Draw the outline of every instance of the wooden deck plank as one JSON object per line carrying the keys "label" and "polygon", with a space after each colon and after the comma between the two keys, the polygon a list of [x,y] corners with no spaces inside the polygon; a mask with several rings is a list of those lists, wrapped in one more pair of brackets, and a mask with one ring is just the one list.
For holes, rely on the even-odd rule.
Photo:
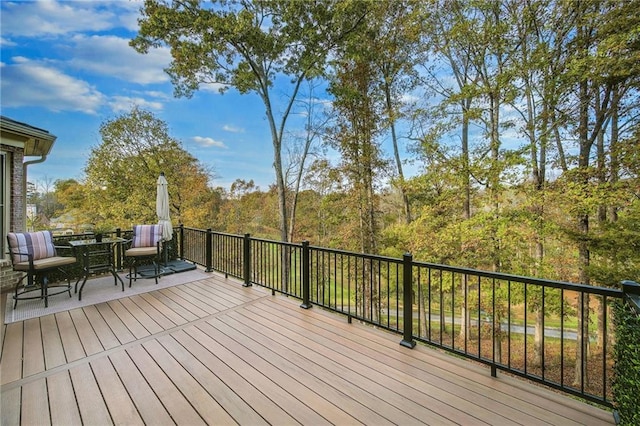
{"label": "wooden deck plank", "polygon": [[74,324],[68,311],[55,314],[56,320],[63,345],[65,353],[66,361],[68,363],[82,358],[86,355]]}
{"label": "wooden deck plank", "polygon": [[245,401],[270,424],[291,425],[298,424],[298,422],[279,406],[258,389],[254,384],[245,378],[209,351],[203,344],[203,342],[197,341],[183,330],[171,334],[171,336],[179,342],[190,351],[193,355],[210,369],[214,369],[217,376],[236,394]]}
{"label": "wooden deck plank", "polygon": [[152,317],[139,306],[133,302],[132,298],[124,298],[119,300],[122,304],[135,318],[145,329],[149,334],[155,334],[160,332],[164,330]]}
{"label": "wooden deck plank", "polygon": [[199,281],[193,284],[194,291],[196,291],[204,297],[210,298],[223,307],[222,309],[234,307],[253,300],[252,298],[246,297],[240,294],[228,294],[226,287],[221,285],[217,280],[206,280],[204,281]]}
{"label": "wooden deck plank", "polygon": [[137,340],[146,337],[150,335],[149,331],[141,324],[133,314],[126,309],[120,300],[115,300],[108,302],[109,306],[122,322],[129,331],[135,338]]}
{"label": "wooden deck plank", "polygon": [[[380,402],[371,406],[380,407],[387,402],[386,411],[380,411],[381,415],[404,424],[415,423],[421,421],[429,423],[448,424],[482,424],[479,419],[467,413],[448,408],[447,404],[434,398],[427,393],[415,393],[403,383],[397,382],[394,378],[382,375],[369,365],[363,365],[364,362],[350,360],[342,355],[339,347],[330,348],[319,345],[309,345],[305,347],[298,342],[291,340],[285,341],[287,335],[280,335],[261,324],[254,324],[255,329],[237,320],[247,313],[238,314],[234,312],[220,320],[244,334],[248,343],[256,339],[265,347],[270,347],[278,342],[285,346],[290,351],[310,360],[316,365],[308,367],[310,375],[317,368],[324,368],[335,375],[335,379],[342,377],[355,386],[352,397],[363,398],[367,392],[379,396]],[[347,385],[341,382],[341,388]],[[425,405],[418,403],[421,399]],[[264,339],[269,338],[271,342]]]}
{"label": "wooden deck plank", "polygon": [[232,308],[237,305],[237,303],[233,303],[223,298],[219,297],[217,292],[212,288],[213,284],[201,281],[196,282],[188,284],[189,291],[197,297],[204,300],[209,304],[219,311],[223,311],[227,309]]}
{"label": "wooden deck plank", "polygon": [[5,336],[2,348],[2,353],[0,357],[0,384],[6,384],[18,380],[22,377],[23,363],[22,350],[23,352],[24,322],[17,322],[5,325]]}
{"label": "wooden deck plank", "polygon": [[155,297],[154,298],[153,292],[141,294],[140,297],[143,299],[160,312],[172,322],[176,325],[183,325],[187,323],[187,320],[183,317],[167,306]]}
{"label": "wooden deck plank", "polygon": [[207,300],[195,297],[185,286],[175,286],[167,289],[168,291],[179,296],[185,300],[196,306],[209,315],[214,314],[221,311],[215,307],[208,303],[207,304]]}
{"label": "wooden deck plank", "polygon": [[415,422],[415,418],[406,418],[406,413],[401,412],[370,390],[359,387],[347,379],[337,371],[331,371],[318,364],[313,364],[310,359],[288,348],[285,343],[277,342],[261,337],[257,341],[252,341],[252,336],[247,339],[242,339],[242,344],[255,353],[260,353],[273,365],[283,371],[287,371],[299,380],[305,380],[307,386],[322,394],[325,399],[333,402],[359,422],[378,425]]}
{"label": "wooden deck plank", "polygon": [[47,377],[47,385],[50,408],[51,419],[51,423],[55,425],[67,425],[69,426],[82,424],[81,418],[75,398],[70,398],[70,395],[74,395],[74,389],[69,374],[69,370],[64,371],[54,375]]}
{"label": "wooden deck plank", "polygon": [[[429,372],[411,367],[411,361],[415,364],[416,358],[406,360],[410,367],[406,370],[417,376],[421,374],[425,381],[436,384],[442,388],[451,389],[463,394],[470,400],[479,405],[496,408],[504,404],[509,395],[492,392],[491,398],[486,396],[489,382],[482,384],[466,379],[476,375],[469,370],[467,365],[460,369],[458,374],[454,365],[448,363],[439,375],[434,374],[434,368],[429,364]],[[406,361],[402,357],[405,353],[398,354],[396,345],[392,347],[386,346],[388,352],[381,352],[381,348],[375,348],[363,335],[362,339],[357,338],[357,334],[352,333],[352,325],[332,321],[329,326],[321,327],[322,322],[314,321],[313,324],[309,323],[309,318],[306,318],[304,323],[298,331],[303,330],[313,329],[312,337],[321,336],[336,336],[336,331],[340,329],[345,336],[336,338],[339,344],[352,349],[353,353],[364,354],[380,359],[386,362],[391,362],[400,356],[400,360]],[[505,416],[522,415],[520,410],[513,410],[508,407],[502,407]],[[281,318],[282,310],[266,307],[269,313]],[[477,376],[483,381],[492,379],[487,377],[487,373],[484,369]],[[536,417],[526,419],[526,423],[535,422]],[[389,339],[381,338],[380,341],[388,345]],[[415,354],[415,351],[404,351],[407,355],[411,353]],[[296,312],[292,310],[291,315],[296,316]],[[289,315],[286,320],[292,320]],[[461,386],[461,382],[466,384]]]}
{"label": "wooden deck plank", "polygon": [[244,287],[241,281],[234,279],[225,279],[217,275],[216,277],[206,281],[209,285],[208,288],[221,298],[223,298],[231,302],[235,305],[250,302],[271,294],[270,290],[257,286]]}
{"label": "wooden deck plank", "polygon": [[176,324],[168,318],[145,299],[138,295],[127,298],[147,314],[159,326],[164,330],[170,329],[176,326]]}
{"label": "wooden deck plank", "polygon": [[[190,336],[202,344],[219,359],[253,385],[264,392],[267,397],[284,410],[293,418],[302,424],[316,425],[322,424],[330,423],[318,413],[314,411],[293,395],[279,383],[272,380],[268,376],[270,372],[260,370],[245,360],[243,350],[237,353],[212,337],[222,333],[208,324],[201,324],[197,327],[192,327],[185,330]],[[297,388],[289,388],[297,394]]]}
{"label": "wooden deck plank", "polygon": [[66,363],[66,359],[63,346],[55,316],[53,315],[47,315],[40,318],[46,369],[51,369],[55,367],[63,365]]}
{"label": "wooden deck plank", "polygon": [[275,295],[261,287],[243,287],[240,281],[214,274],[203,280],[109,302],[3,326],[0,362],[2,424],[190,424],[218,423],[295,425],[300,424],[487,424],[613,425],[612,413],[503,374],[491,378],[488,368],[420,345],[412,350],[399,346],[400,335],[371,327],[321,309],[300,310],[299,300]]}
{"label": "wooden deck plank", "polygon": [[109,357],[123,383],[139,412],[145,424],[152,425],[173,425],[174,423],[169,414],[139,371],[126,352],[120,351],[113,354]]}
{"label": "wooden deck plank", "polygon": [[87,355],[92,355],[103,351],[104,349],[99,339],[87,317],[84,310],[80,308],[69,311],[84,350]]}
{"label": "wooden deck plank", "polygon": [[89,425],[102,425],[113,424],[110,414],[102,396],[100,389],[96,381],[91,368],[88,363],[69,368],[69,372],[74,389],[79,411],[83,423]]}
{"label": "wooden deck plank", "polygon": [[21,423],[25,425],[46,425],[50,424],[50,417],[47,390],[46,380],[43,378],[24,384],[22,387],[21,412]]}
{"label": "wooden deck plank", "polygon": [[34,318],[24,322],[24,347],[26,348],[23,355],[24,358],[22,367],[23,371],[22,376],[27,377],[45,370],[45,364],[41,331],[39,318]]}
{"label": "wooden deck plank", "polygon": [[[311,336],[322,333],[322,328],[332,335],[339,331],[342,337],[341,344],[348,345],[350,341],[357,345],[357,351],[361,351],[381,345],[387,348],[393,359],[398,358],[414,369],[420,369],[445,380],[442,387],[461,386],[460,393],[466,395],[471,392],[470,397],[486,396],[501,404],[506,405],[505,410],[511,408],[546,422],[568,424],[591,424],[595,421],[609,423],[611,415],[603,410],[577,401],[535,385],[527,385],[525,390],[514,388],[513,383],[522,383],[522,381],[503,376],[496,379],[489,375],[487,368],[435,351],[428,351],[428,356],[421,350],[403,351],[398,354],[396,343],[389,337],[389,333],[379,330],[372,330],[367,326],[360,326],[340,321],[339,318],[321,310],[304,312],[292,309],[282,309],[286,306],[291,306],[290,302],[284,299],[273,300],[279,306],[265,309],[280,319],[283,313],[305,319],[304,331]],[[486,393],[477,386],[492,390]],[[316,321],[315,317],[322,317],[324,321]],[[553,411],[548,408],[554,406]],[[570,409],[566,408],[575,405]]]}
{"label": "wooden deck plank", "polygon": [[96,305],[95,305],[101,315],[104,319],[106,323],[111,329],[121,345],[136,340],[134,335],[130,331],[124,323],[112,309],[108,303],[101,303]]}
{"label": "wooden deck plank", "polygon": [[195,357],[191,353],[192,346],[185,347],[171,336],[161,336],[158,341],[185,370],[221,405],[238,424],[260,425],[264,425],[268,424],[254,409],[235,393],[209,369],[204,365]]}
{"label": "wooden deck plank", "polygon": [[144,344],[145,349],[175,386],[187,398],[189,402],[197,411],[200,416],[208,423],[215,422],[219,424],[235,424],[233,420],[224,410],[197,382],[157,341],[152,341]]}
{"label": "wooden deck plank", "polygon": [[[283,391],[282,395],[287,402],[295,402],[290,409],[294,409],[292,416],[305,424],[339,424],[353,422],[353,418],[343,411],[289,375],[284,371],[269,367],[266,361],[219,330],[225,328],[224,324],[213,319],[198,327],[225,348],[240,358],[245,365],[250,366],[273,383],[277,384]],[[212,343],[206,347],[211,348],[217,344]],[[224,362],[230,362],[226,358]]]}
{"label": "wooden deck plank", "polygon": [[202,318],[211,314],[208,310],[201,309],[197,304],[193,303],[178,292],[172,291],[172,288],[166,288],[158,291],[158,293],[177,304],[179,306],[194,315],[194,320],[197,319]]}
{"label": "wooden deck plank", "polygon": [[[246,308],[251,313],[240,319],[246,324],[248,320],[273,333],[289,336],[292,341],[303,344],[316,353],[326,355],[325,346],[334,344],[342,348],[341,353],[332,359],[343,365],[348,365],[349,370],[358,371],[370,378],[376,377],[378,382],[390,386],[394,385],[395,392],[415,401],[422,401],[427,407],[431,407],[441,415],[446,417],[457,423],[463,423],[482,421],[488,423],[498,422],[505,425],[514,422],[521,424],[543,424],[535,418],[523,416],[523,413],[516,410],[502,411],[502,405],[488,398],[483,398],[479,401],[473,401],[473,397],[486,392],[487,388],[479,388],[472,392],[464,393],[465,399],[458,395],[453,382],[446,383],[440,382],[438,387],[434,381],[438,379],[433,376],[418,377],[401,370],[406,366],[398,364],[397,358],[388,357],[384,352],[371,350],[367,352],[366,347],[350,346],[348,342],[329,331],[324,336],[319,333],[304,333],[302,324],[293,316],[279,316],[281,312],[261,305],[259,311],[254,305]],[[473,418],[460,418],[460,411],[473,414]],[[286,321],[287,327],[281,326],[279,321],[273,321],[274,316]],[[384,377],[394,377],[395,383]],[[394,349],[395,353],[402,349],[398,346]],[[269,310],[269,315],[265,315],[265,310]],[[405,390],[404,385],[411,388]]]}
{"label": "wooden deck plank", "polygon": [[92,360],[90,364],[99,387],[113,421],[117,425],[125,424],[130,425],[143,425],[144,423],[137,410],[133,402],[129,397],[123,384],[108,358],[103,357]]}
{"label": "wooden deck plank", "polygon": [[188,425],[202,425],[206,424],[200,415],[196,412],[194,408],[185,397],[175,386],[150,355],[140,346],[135,346],[127,349],[127,352],[132,360],[151,387],[173,419],[177,422]]}
{"label": "wooden deck plank", "polygon": [[[503,403],[513,400],[514,406],[521,410],[533,401],[538,401],[539,410],[529,406],[527,411],[532,410],[543,417],[551,412],[549,404],[569,405],[577,403],[576,407],[583,408],[589,412],[586,417],[579,416],[578,422],[588,422],[590,417],[597,416],[609,422],[609,413],[591,406],[587,405],[537,386],[526,386],[526,390],[522,391],[513,388],[512,382],[506,375],[498,379],[489,376],[486,367],[476,365],[447,355],[436,351],[429,351],[429,358],[428,362],[421,358],[422,351],[406,351],[401,354],[402,359],[414,367],[422,366],[432,374],[437,372],[439,376],[470,389],[479,384],[493,388],[492,396]],[[320,310],[316,310],[313,314],[326,316],[328,322],[315,322],[306,324],[313,331],[312,335],[320,332],[317,326],[323,326],[332,333],[339,329],[344,338],[344,342],[353,341],[357,343],[359,350],[363,347],[378,345],[382,345],[388,348],[394,357],[397,356],[395,342],[389,340],[387,336],[382,336],[383,331],[376,332],[365,326],[353,327],[342,322]],[[539,390],[546,396],[542,398],[535,398],[530,394],[535,390]],[[282,310],[277,308],[271,312],[279,316]],[[290,310],[291,315],[301,315],[294,310]],[[572,415],[566,418],[570,419],[577,414],[572,411]],[[282,304],[284,300],[278,300],[277,304]],[[516,379],[514,383],[523,383]],[[565,399],[564,403],[557,402]],[[516,394],[518,398],[511,398]],[[605,413],[605,418],[600,416]],[[455,370],[460,373],[454,374]]]}
{"label": "wooden deck plank", "polygon": [[16,425],[20,424],[21,389],[20,387],[9,389],[9,390],[0,392],[0,425]]}
{"label": "wooden deck plank", "polygon": [[190,310],[174,299],[175,298],[167,297],[161,290],[157,290],[149,294],[151,295],[168,308],[181,317],[187,322],[191,322],[200,318],[200,316],[195,314]]}
{"label": "wooden deck plank", "polygon": [[111,349],[120,346],[120,342],[114,333],[100,313],[95,305],[82,308],[98,339],[105,350]]}
{"label": "wooden deck plank", "polygon": [[[433,396],[439,391],[433,388],[423,393],[414,393],[401,378],[396,378],[395,375],[381,376],[377,369],[383,367],[375,363],[369,364],[371,360],[364,358],[355,360],[345,357],[342,353],[343,348],[339,345],[330,343],[326,348],[318,345],[304,344],[305,338],[298,340],[299,336],[289,335],[289,340],[280,340],[283,347],[280,351],[281,355],[284,359],[296,356],[301,356],[313,363],[307,374],[314,374],[318,375],[325,371],[330,382],[343,381],[339,386],[340,389],[350,389],[353,397],[363,398],[362,388],[369,390],[376,395],[384,395],[389,392],[399,395],[401,400],[392,395],[381,399],[408,413],[427,422],[431,420],[439,423],[448,421],[463,423],[478,420],[471,418],[457,418],[461,415],[455,410],[449,409]],[[247,326],[247,322],[239,317],[234,318],[243,325],[243,333],[257,333],[247,335],[252,339],[260,334],[264,334],[258,342],[269,347],[274,347],[267,339],[273,339],[281,329],[270,329],[274,324],[260,324],[254,332]],[[368,406],[379,408],[380,404],[372,401],[362,401]],[[363,378],[352,374],[353,371],[358,372]],[[361,368],[366,363],[366,369]],[[337,376],[331,380],[331,375]],[[288,352],[295,354],[290,356]]]}
{"label": "wooden deck plank", "polygon": [[153,340],[142,345],[153,358],[180,391],[189,401],[205,421],[210,424],[227,425],[235,425],[236,423],[233,419],[217,401],[172,357],[157,341]]}

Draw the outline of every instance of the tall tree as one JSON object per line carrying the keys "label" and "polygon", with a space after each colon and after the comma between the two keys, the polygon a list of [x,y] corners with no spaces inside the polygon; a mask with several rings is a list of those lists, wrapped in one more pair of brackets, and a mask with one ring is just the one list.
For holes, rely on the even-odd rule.
{"label": "tall tree", "polygon": [[[323,73],[326,57],[359,23],[368,10],[365,2],[329,0],[314,2],[303,1],[239,0],[235,1],[217,0],[210,6],[203,6],[199,0],[170,1],[145,0],[138,35],[131,43],[140,53],[146,53],[152,48],[166,45],[170,47],[173,61],[167,71],[171,77],[178,95],[189,96],[203,84],[218,84],[222,92],[232,87],[242,94],[256,93],[263,102],[272,140],[276,183],[279,201],[281,240],[288,241],[288,216],[285,171],[283,167],[283,138],[288,119],[302,83]],[[278,80],[279,84],[290,81],[289,99],[281,106],[275,104],[272,92],[276,79],[283,76],[288,78]]]}
{"label": "tall tree", "polygon": [[289,160],[286,175],[286,180],[287,188],[292,188],[290,191],[290,213],[288,231],[288,240],[293,242],[296,229],[296,215],[300,193],[300,188],[302,187],[304,175],[308,168],[308,160],[315,154],[313,147],[318,143],[321,138],[321,133],[329,119],[328,115],[323,112],[323,103],[316,98],[316,91],[318,86],[318,82],[309,81],[307,94],[307,98],[303,101],[301,99],[302,109],[302,113],[306,118],[306,123],[304,129],[303,136],[295,138],[298,143],[293,145],[290,151]]}
{"label": "tall tree", "polygon": [[353,194],[359,216],[360,242],[359,250],[366,253],[376,253],[378,232],[376,187],[384,163],[379,138],[380,99],[375,97],[373,74],[370,63],[356,59],[344,59],[337,65],[336,75],[331,84],[330,90],[336,98],[333,104],[337,121],[329,136],[330,145],[341,153],[341,163],[339,167]]}
{"label": "tall tree", "polygon": [[[337,57],[334,65],[335,73],[331,81],[329,90],[335,97],[333,104],[336,120],[328,138],[329,144],[341,154],[341,161],[339,168],[344,178],[354,209],[357,213],[359,250],[365,253],[378,253],[379,223],[377,215],[379,199],[376,189],[384,162],[379,140],[382,99],[376,88],[375,72],[366,54],[361,55],[356,42],[347,46]],[[362,311],[365,317],[376,318],[379,313],[379,296],[375,285],[362,282],[357,290]],[[371,264],[362,266],[370,269]],[[372,271],[371,276],[378,276]]]}
{"label": "tall tree", "polygon": [[418,84],[417,64],[424,59],[425,49],[420,48],[425,39],[423,32],[425,19],[428,12],[428,3],[423,1],[405,0],[378,2],[367,20],[365,36],[368,48],[361,51],[361,55],[366,54],[377,75],[379,89],[383,94],[385,121],[385,128],[389,131],[392,144],[396,179],[402,199],[406,224],[412,221],[410,201],[408,197],[399,144],[398,124],[402,117],[401,109],[403,96],[412,92]]}
{"label": "tall tree", "polygon": [[[605,133],[620,104],[620,90],[634,80],[637,88],[639,47],[637,35],[639,4],[632,1],[606,1],[587,0],[576,3],[561,3],[557,6],[558,24],[567,27],[565,39],[557,44],[565,56],[565,67],[559,78],[563,97],[558,110],[567,117],[575,117],[575,121],[567,120],[566,134],[575,138],[577,149],[575,161],[565,155],[562,162],[564,169],[562,190],[575,220],[575,231],[572,235],[578,250],[578,279],[585,284],[591,284],[590,270],[592,261],[590,243],[598,222],[598,207],[602,202],[598,200],[598,195],[607,194],[599,189],[598,180],[603,183],[605,139]],[[580,314],[577,359],[574,381],[577,385],[582,377],[588,378],[587,355],[589,351],[589,341],[581,336],[588,336],[589,321],[583,321]],[[589,297],[579,297],[578,308],[588,319],[591,306]],[[633,97],[637,106],[637,93],[632,91],[627,94]],[[616,134],[614,147],[618,138]]]}
{"label": "tall tree", "polygon": [[186,222],[192,226],[205,226],[212,221],[213,202],[215,198],[207,185],[211,174],[195,158],[183,149],[180,142],[169,135],[166,123],[158,119],[150,112],[134,107],[130,112],[103,122],[100,128],[101,143],[92,149],[85,168],[86,178],[85,184],[87,197],[83,208],[89,215],[88,220],[92,222],[105,222],[128,230],[137,223],[157,222],[155,204],[156,184],[159,173],[164,172],[169,184],[171,219],[176,223]]}
{"label": "tall tree", "polygon": [[[431,30],[428,38],[436,60],[451,72],[441,73],[439,68],[429,70],[427,74],[429,79],[428,84],[444,98],[438,108],[450,120],[452,115],[446,113],[451,105],[460,108],[452,116],[459,117],[460,127],[460,164],[459,171],[464,197],[462,201],[463,220],[469,221],[471,217],[472,172],[471,167],[469,138],[471,119],[474,113],[472,109],[474,101],[479,95],[475,89],[478,77],[472,65],[471,45],[475,40],[464,37],[469,23],[465,15],[463,2],[455,1],[445,2],[439,4],[431,16]],[[467,307],[463,302],[461,308],[462,320],[460,330],[460,337],[466,338],[470,318]],[[453,74],[455,81],[455,85],[448,84],[442,80],[448,78],[449,74]],[[460,294],[464,294],[467,287],[467,277],[463,276],[462,287]]]}

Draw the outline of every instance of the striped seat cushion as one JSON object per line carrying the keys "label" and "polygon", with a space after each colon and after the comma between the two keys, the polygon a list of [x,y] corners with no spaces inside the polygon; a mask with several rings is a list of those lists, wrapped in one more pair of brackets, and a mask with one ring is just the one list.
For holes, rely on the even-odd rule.
{"label": "striped seat cushion", "polygon": [[23,262],[29,262],[29,255],[33,255],[33,261],[56,256],[56,250],[53,242],[52,233],[49,231],[37,231],[39,232],[15,233],[8,233],[8,238],[9,246],[11,251],[12,261],[14,265]]}
{"label": "striped seat cushion", "polygon": [[157,225],[135,225],[133,231],[133,237],[132,246],[133,248],[146,247],[155,247],[162,237],[162,226],[155,224]]}

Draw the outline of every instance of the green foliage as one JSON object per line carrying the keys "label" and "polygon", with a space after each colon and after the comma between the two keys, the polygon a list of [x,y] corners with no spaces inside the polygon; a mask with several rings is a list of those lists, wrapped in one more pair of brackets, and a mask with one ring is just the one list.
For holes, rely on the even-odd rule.
{"label": "green foliage", "polygon": [[613,382],[613,395],[614,405],[620,417],[620,425],[627,426],[640,424],[640,315],[624,302],[619,302],[614,305],[614,321],[616,329],[616,339],[614,347],[615,364],[614,368],[615,374]]}
{"label": "green foliage", "polygon": [[212,192],[208,187],[209,171],[181,147],[181,143],[169,136],[166,124],[148,112],[136,107],[129,113],[121,115],[102,124],[100,130],[102,141],[100,145],[93,148],[85,168],[86,181],[82,188],[74,188],[84,195],[82,207],[85,223],[93,224],[105,222],[123,229],[130,229],[137,223],[157,223],[156,208],[157,178],[163,171],[169,183],[170,211],[173,224],[182,223],[197,224],[201,226],[211,223],[211,210],[215,199]]}
{"label": "green foliage", "polygon": [[[142,54],[163,45],[171,47],[172,61],[167,71],[173,82],[176,95],[189,96],[202,85],[215,84],[222,93],[232,87],[243,94],[253,92],[262,99],[272,139],[280,221],[279,226],[282,240],[287,240],[288,213],[285,173],[282,160],[284,131],[302,82],[323,74],[326,59],[338,43],[344,41],[359,24],[368,7],[368,2],[328,0],[315,2],[304,1],[242,0],[233,1],[217,0],[206,6],[195,0],[166,2],[157,0],[146,0],[141,11],[140,27],[137,37],[129,43]],[[291,84],[288,99],[280,109],[276,104],[271,90],[277,77],[287,76]],[[283,112],[277,117],[278,110]]]}
{"label": "green foliage", "polygon": [[625,209],[620,211],[617,220],[603,222],[590,240],[590,246],[594,257],[589,270],[590,274],[598,284],[605,286],[615,286],[622,280],[640,276],[640,237],[640,200],[635,199]]}

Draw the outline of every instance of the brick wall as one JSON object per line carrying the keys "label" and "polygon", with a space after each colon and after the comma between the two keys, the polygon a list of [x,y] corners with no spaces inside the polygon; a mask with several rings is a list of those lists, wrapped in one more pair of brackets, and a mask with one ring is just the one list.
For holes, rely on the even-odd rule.
{"label": "brick wall", "polygon": [[[11,185],[10,192],[9,221],[9,231],[24,231],[26,227],[25,219],[23,213],[27,195],[23,193],[23,167],[24,153],[23,149],[3,144],[2,149],[7,152],[11,153],[10,157],[12,161],[9,167]],[[13,271],[11,263],[9,259],[2,259],[0,254],[0,291],[3,292],[13,288],[15,284],[22,274]],[[0,238],[6,238],[4,235]]]}
{"label": "brick wall", "polygon": [[16,232],[21,232],[26,230],[26,226],[24,214],[23,214],[26,201],[26,194],[23,193],[23,167],[24,153],[23,149],[9,147],[5,147],[5,150],[12,152],[13,160],[11,166],[11,192],[10,223],[10,230]]}
{"label": "brick wall", "polygon": [[0,260],[0,292],[4,292],[13,290],[14,286],[23,274],[22,273],[13,271],[10,260]]}

